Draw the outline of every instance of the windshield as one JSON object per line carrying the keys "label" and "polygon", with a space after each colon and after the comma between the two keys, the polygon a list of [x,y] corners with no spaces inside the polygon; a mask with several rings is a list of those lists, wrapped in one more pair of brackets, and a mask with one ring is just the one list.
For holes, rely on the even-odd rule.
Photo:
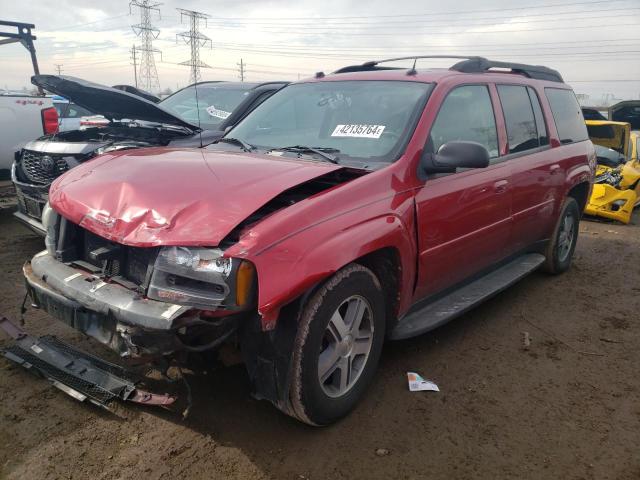
{"label": "windshield", "polygon": [[196,91],[194,87],[190,86],[179,91],[159,103],[161,107],[193,125],[200,125],[203,130],[216,130],[219,124],[223,122],[250,92],[247,88],[231,88],[206,84],[197,86],[197,95],[198,101],[196,107]]}
{"label": "windshield", "polygon": [[296,84],[286,87],[268,99],[235,127],[227,136],[241,140],[258,148],[267,150],[293,146],[303,146],[335,152],[340,161],[350,158],[368,163],[394,161],[412,134],[432,86],[431,84],[407,81],[332,81],[326,82]]}

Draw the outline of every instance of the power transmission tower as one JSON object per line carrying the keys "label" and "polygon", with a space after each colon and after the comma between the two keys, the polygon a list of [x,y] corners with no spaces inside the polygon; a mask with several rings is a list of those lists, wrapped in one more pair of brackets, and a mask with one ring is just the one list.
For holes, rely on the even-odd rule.
{"label": "power transmission tower", "polygon": [[132,26],[133,31],[141,39],[141,45],[133,47],[134,51],[140,52],[139,63],[139,72],[137,80],[140,84],[140,87],[151,92],[158,92],[160,88],[154,55],[156,53],[162,54],[160,50],[153,48],[152,41],[157,38],[159,34],[159,30],[152,25],[151,18],[151,12],[156,11],[160,19],[160,12],[159,7],[162,3],[153,3],[149,0],[131,0],[129,5],[131,13],[132,7],[138,7],[140,12],[140,23]]}
{"label": "power transmission tower", "polygon": [[241,82],[244,82],[245,78],[245,72],[246,64],[244,64],[242,57],[240,60],[240,63],[237,64],[239,68],[239,75]]}
{"label": "power transmission tower", "polygon": [[54,64],[55,67],[57,71],[58,76],[62,75],[61,74],[63,64]]}
{"label": "power transmission tower", "polygon": [[206,24],[206,20],[210,15],[195,11],[177,8],[181,15],[181,21],[185,16],[189,19],[190,31],[177,34],[176,40],[180,37],[190,46],[191,54],[190,60],[179,63],[191,67],[190,76],[190,83],[197,83],[200,79],[200,68],[212,68],[200,60],[200,47],[209,44],[212,49],[212,42],[210,38],[199,32],[200,20],[204,19]]}
{"label": "power transmission tower", "polygon": [[135,84],[136,88],[138,87],[137,70],[137,64],[136,49],[134,44],[131,49],[131,58],[133,63],[134,79]]}

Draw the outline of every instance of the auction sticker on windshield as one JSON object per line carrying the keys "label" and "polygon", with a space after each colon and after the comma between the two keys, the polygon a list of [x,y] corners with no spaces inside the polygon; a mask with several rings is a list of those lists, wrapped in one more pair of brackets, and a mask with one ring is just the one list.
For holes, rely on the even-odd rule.
{"label": "auction sticker on windshield", "polygon": [[208,107],[207,106],[206,110],[209,115],[217,118],[224,119],[228,118],[231,114],[231,112],[229,112],[222,110],[217,109],[215,106],[212,105]]}
{"label": "auction sticker on windshield", "polygon": [[333,137],[343,137],[366,138],[371,138],[378,139],[382,134],[386,126],[382,125],[354,124],[348,124],[346,125],[337,125],[332,134],[330,135]]}

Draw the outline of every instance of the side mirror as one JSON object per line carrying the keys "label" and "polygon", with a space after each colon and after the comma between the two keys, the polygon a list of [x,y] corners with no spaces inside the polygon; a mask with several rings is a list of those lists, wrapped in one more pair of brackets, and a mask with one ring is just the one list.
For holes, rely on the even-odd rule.
{"label": "side mirror", "polygon": [[490,161],[490,155],[487,149],[482,145],[476,142],[468,141],[451,141],[441,146],[436,154],[429,153],[425,153],[421,160],[421,169],[424,174],[441,173],[454,173],[459,168],[484,168],[488,166]]}

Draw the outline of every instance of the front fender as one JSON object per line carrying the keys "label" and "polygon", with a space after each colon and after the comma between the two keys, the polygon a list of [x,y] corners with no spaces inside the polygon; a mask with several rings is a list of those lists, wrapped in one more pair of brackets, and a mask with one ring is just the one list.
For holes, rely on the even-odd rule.
{"label": "front fender", "polygon": [[401,283],[400,302],[401,308],[410,302],[415,273],[416,247],[413,232],[413,220],[412,209],[409,204],[403,215],[389,213],[347,226],[348,218],[339,217],[303,231],[264,251],[252,258],[246,257],[255,264],[258,280],[258,310],[262,318],[263,330],[271,330],[275,327],[280,308],[298,297],[349,263],[365,255],[384,248],[392,248],[396,250],[401,262]]}

